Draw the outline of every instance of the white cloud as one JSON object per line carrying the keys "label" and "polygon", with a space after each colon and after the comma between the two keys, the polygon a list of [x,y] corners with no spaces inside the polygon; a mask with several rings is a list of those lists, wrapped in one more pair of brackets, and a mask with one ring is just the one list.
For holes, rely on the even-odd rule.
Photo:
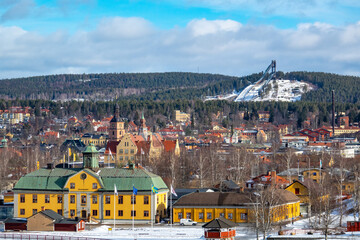
{"label": "white cloud", "polygon": [[193,20],[189,23],[187,27],[191,30],[194,36],[200,36],[210,34],[216,34],[220,32],[237,32],[240,28],[242,26],[241,23],[231,20],[217,20],[209,21],[203,18],[203,19],[198,20],[198,19]]}
{"label": "white cloud", "polygon": [[193,20],[184,28],[177,27],[169,30],[161,30],[154,27],[151,22],[141,18],[104,18],[93,31],[81,31],[71,34],[61,31],[47,35],[26,31],[18,27],[10,27],[0,26],[0,78],[61,73],[106,72],[136,72],[189,71],[196,72],[198,68],[202,72],[217,73],[240,76],[262,71],[273,58],[277,60],[279,70],[286,71],[300,70],[309,71],[318,71],[342,73],[358,73],[360,68],[360,23],[351,24],[343,27],[336,27],[331,25],[319,23],[309,24],[301,24],[295,29],[279,29],[270,25],[263,25],[259,26],[243,24],[230,20],[215,20],[197,19]]}

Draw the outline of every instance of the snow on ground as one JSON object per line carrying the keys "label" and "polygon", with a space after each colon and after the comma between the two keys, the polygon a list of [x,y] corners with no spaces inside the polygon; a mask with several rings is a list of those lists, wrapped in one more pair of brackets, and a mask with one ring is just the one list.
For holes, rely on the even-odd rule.
{"label": "snow on ground", "polygon": [[[237,97],[234,101],[236,102],[245,101],[285,101],[290,102],[297,101],[301,99],[301,95],[313,89],[308,83],[292,80],[285,80],[279,79],[281,80],[272,80],[265,86],[266,81],[254,85],[250,85],[245,88]],[[259,97],[259,92],[261,92],[264,91],[263,95]]]}
{"label": "snow on ground", "polygon": [[[154,240],[165,240],[182,239],[195,240],[204,239],[204,231],[199,223],[199,226],[160,225],[156,224],[154,227],[148,226],[135,226],[134,231],[131,226],[125,225],[120,227],[118,224],[115,230],[109,231],[112,225],[102,225],[91,230],[80,232],[26,232],[18,233],[14,232],[4,233],[0,233],[0,240],[5,238],[4,234],[18,234],[18,239],[44,239],[44,236],[54,236],[56,240],[61,238],[59,236],[71,238],[79,238],[83,239],[88,238],[100,239],[123,240],[133,239]],[[270,236],[287,239],[303,238],[312,239],[324,239],[321,230],[314,230],[309,227],[309,218],[304,218],[302,219],[288,224],[282,227],[282,229],[286,235],[278,236],[278,228],[273,230]],[[338,235],[341,231],[345,231],[346,223],[348,221],[354,221],[354,217],[352,214],[348,215],[344,215],[342,225],[343,228],[339,228],[339,209],[337,209],[332,213],[333,223],[330,227],[333,235],[329,235],[328,239],[356,239],[360,240],[360,232],[347,232],[344,234]],[[236,227],[236,240],[255,240],[256,238],[254,228],[244,225]],[[351,199],[343,201],[344,211],[353,208],[353,200]],[[308,235],[307,232],[312,232],[312,235]],[[310,220],[314,222],[314,217]],[[260,240],[262,236],[260,232]],[[296,235],[289,235],[292,233]]]}

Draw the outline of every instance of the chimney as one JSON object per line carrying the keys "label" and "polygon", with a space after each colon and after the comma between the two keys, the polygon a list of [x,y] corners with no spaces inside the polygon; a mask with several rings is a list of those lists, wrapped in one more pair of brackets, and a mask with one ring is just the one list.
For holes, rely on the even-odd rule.
{"label": "chimney", "polygon": [[277,171],[273,170],[270,172],[271,176],[271,184],[274,185],[276,184],[276,172]]}

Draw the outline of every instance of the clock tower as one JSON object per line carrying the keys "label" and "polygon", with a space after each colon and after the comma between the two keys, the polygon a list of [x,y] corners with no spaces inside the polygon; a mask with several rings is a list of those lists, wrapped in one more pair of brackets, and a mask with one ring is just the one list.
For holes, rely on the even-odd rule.
{"label": "clock tower", "polygon": [[95,147],[91,142],[82,153],[83,153],[83,168],[88,168],[95,169],[99,168],[98,155],[99,154]]}
{"label": "clock tower", "polygon": [[120,141],[121,139],[124,135],[125,134],[124,121],[123,122],[121,118],[120,120],[119,107],[117,103],[115,107],[114,117],[112,118],[110,122],[109,133],[109,140],[112,141]]}

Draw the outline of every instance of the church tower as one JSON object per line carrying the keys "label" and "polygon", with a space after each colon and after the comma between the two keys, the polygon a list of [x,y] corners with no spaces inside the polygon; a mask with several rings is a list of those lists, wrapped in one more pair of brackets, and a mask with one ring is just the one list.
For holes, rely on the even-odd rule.
{"label": "church tower", "polygon": [[143,136],[143,137],[145,140],[146,142],[148,137],[149,132],[148,134],[148,129],[146,125],[146,121],[144,117],[144,113],[142,111],[142,115],[140,121],[139,134],[137,134]]}
{"label": "church tower", "polygon": [[114,113],[114,117],[112,118],[110,122],[109,135],[109,141],[120,141],[121,139],[124,135],[125,134],[124,123],[120,118],[119,113],[119,108],[118,104],[116,104]]}
{"label": "church tower", "polygon": [[95,169],[99,168],[98,156],[99,152],[98,152],[95,147],[91,142],[82,153],[83,153],[83,168],[88,168]]}

